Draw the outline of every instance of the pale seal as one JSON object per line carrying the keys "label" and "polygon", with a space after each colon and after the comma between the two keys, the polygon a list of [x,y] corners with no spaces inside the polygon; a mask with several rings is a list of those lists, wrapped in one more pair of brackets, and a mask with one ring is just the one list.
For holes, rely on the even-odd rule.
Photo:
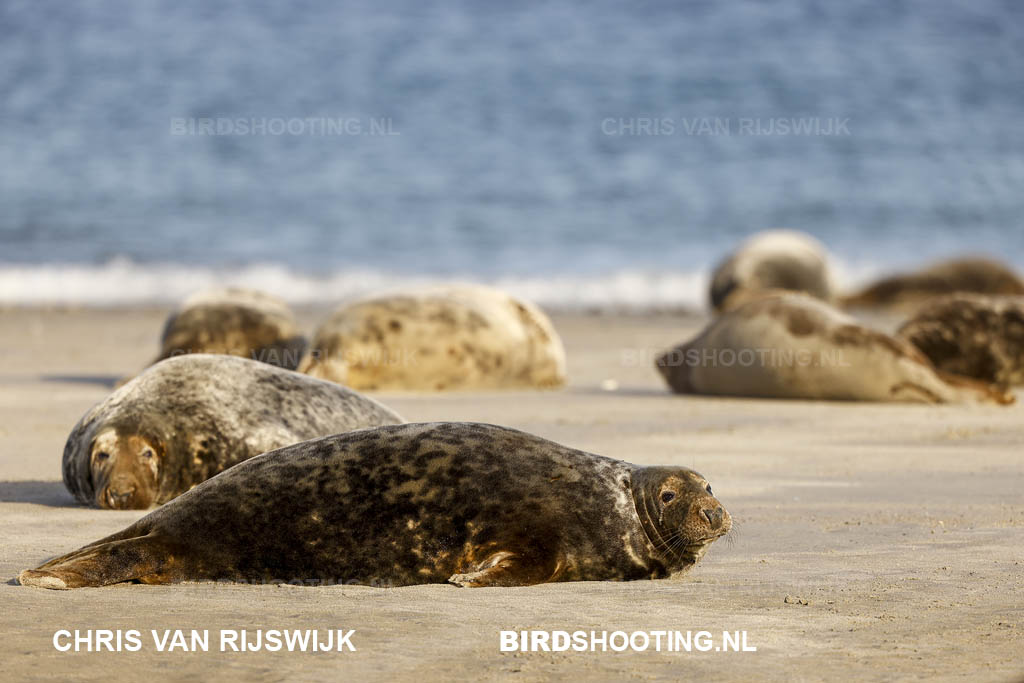
{"label": "pale seal", "polygon": [[862,325],[823,302],[805,295],[787,294],[754,300],[716,319],[694,339],[659,356],[655,364],[673,391],[678,393],[771,398],[922,402],[930,403],[965,402],[1013,403],[1013,396],[994,387],[973,380],[941,374],[913,345]]}
{"label": "pale seal", "polygon": [[813,237],[802,232],[787,230],[772,230],[758,233],[749,238],[715,268],[710,285],[710,304],[715,311],[725,311],[740,304],[752,294],[764,290],[781,290],[802,292],[823,300],[831,300],[835,294],[826,249]]}
{"label": "pale seal", "polygon": [[930,298],[956,293],[972,293],[994,295],[1024,295],[1024,282],[1010,267],[992,260],[981,258],[961,258],[938,263],[913,273],[892,275],[881,279],[857,292],[842,299],[842,305],[849,308],[882,307],[907,307],[918,306]]}
{"label": "pale seal", "polygon": [[426,423],[368,429],[309,441],[249,459],[194,488],[118,533],[20,574],[21,584],[60,589],[125,582],[168,583],[189,580],[310,583],[354,583],[390,586],[449,582],[463,587],[524,585],[561,581],[654,579],[674,576],[696,564],[713,541],[729,531],[732,521],[702,476],[684,467],[643,467],[577,450],[512,429],[477,423]]}
{"label": "pale seal", "polygon": [[233,355],[260,361],[288,369],[296,369],[307,344],[291,311],[282,300],[259,291],[239,288],[226,288],[198,292],[188,298],[167,319],[161,337],[161,351],[154,362],[175,356],[191,353],[211,353]]}
{"label": "pale seal", "polygon": [[167,501],[234,464],[261,453],[315,437],[367,427],[400,423],[402,418],[376,401],[343,387],[255,361],[221,355],[189,354],[156,363],[88,411],[71,431],[63,453],[63,478],[68,489],[81,503],[115,509],[144,508]]}
{"label": "pale seal", "polygon": [[395,390],[428,391],[479,389],[552,388],[564,385],[566,378],[564,345],[547,316],[535,306],[488,287],[465,285],[433,288],[415,292],[403,292],[364,299],[341,307],[319,328],[298,370],[362,390]]}
{"label": "pale seal", "polygon": [[910,342],[943,371],[1005,386],[1024,384],[1024,296],[992,296],[959,294],[931,301],[899,329],[897,336]]}

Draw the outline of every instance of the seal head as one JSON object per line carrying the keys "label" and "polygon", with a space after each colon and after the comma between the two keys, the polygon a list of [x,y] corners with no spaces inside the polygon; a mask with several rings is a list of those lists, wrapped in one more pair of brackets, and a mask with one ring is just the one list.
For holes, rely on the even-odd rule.
{"label": "seal head", "polygon": [[734,308],[754,294],[768,290],[780,290],[802,292],[826,301],[833,299],[833,284],[826,251],[823,245],[810,235],[794,230],[770,230],[754,234],[717,266],[713,272],[709,293],[710,304],[716,312],[723,312]]}
{"label": "seal head", "polygon": [[157,416],[143,411],[127,414],[118,410],[102,418],[96,406],[72,430],[65,445],[62,461],[63,478],[68,489],[80,503],[108,509],[144,509],[166,500],[166,471],[168,450],[172,442]]}
{"label": "seal head", "polygon": [[97,506],[112,509],[140,509],[149,507],[156,502],[159,492],[159,472],[163,451],[156,440],[137,433],[121,435],[116,429],[106,429],[92,441],[88,460],[89,478]]}
{"label": "seal head", "polygon": [[700,474],[687,468],[658,466],[638,468],[632,475],[631,488],[637,515],[645,534],[659,556],[665,560],[667,568],[673,573],[687,569],[700,560],[713,542],[730,531],[732,524],[730,515],[713,495],[710,483]]}

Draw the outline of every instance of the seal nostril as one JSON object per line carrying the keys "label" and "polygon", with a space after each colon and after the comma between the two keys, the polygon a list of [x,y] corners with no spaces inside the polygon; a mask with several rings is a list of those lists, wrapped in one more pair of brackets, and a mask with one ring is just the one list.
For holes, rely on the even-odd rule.
{"label": "seal nostril", "polygon": [[703,509],[702,512],[710,524],[714,527],[720,525],[722,521],[722,510],[720,507],[715,509]]}
{"label": "seal nostril", "polygon": [[133,495],[134,491],[134,487],[130,487],[122,490],[114,490],[110,492],[110,497],[114,500],[120,502],[126,501]]}

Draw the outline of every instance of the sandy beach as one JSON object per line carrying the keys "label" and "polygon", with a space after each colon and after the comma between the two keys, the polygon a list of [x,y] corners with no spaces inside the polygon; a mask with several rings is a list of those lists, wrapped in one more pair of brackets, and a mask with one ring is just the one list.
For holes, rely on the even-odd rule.
{"label": "sandy beach", "polygon": [[[139,369],[153,356],[166,309],[17,309],[0,311],[0,564],[5,678],[24,680],[181,680],[196,677],[230,680],[546,680],[559,675],[590,680],[687,678],[692,680],[945,679],[1011,681],[1024,674],[1024,406],[924,406],[694,398],[669,395],[650,363],[655,353],[690,336],[705,319],[682,315],[554,315],[568,351],[570,384],[564,391],[427,395],[375,394],[411,421],[472,420],[508,425],[593,452],[638,463],[687,465],[706,475],[736,526],[687,577],[669,581],[578,583],[499,589],[463,589],[442,585],[389,589],[355,586],[129,585],[61,592],[20,587],[14,580],[18,572],[118,530],[145,514],[87,509],[75,505],[60,480],[60,458],[68,431],[86,409],[106,396],[115,380]],[[499,652],[500,630],[744,631],[757,652]],[[355,653],[229,652],[161,653],[152,645],[149,629],[354,629]],[[52,643],[59,629],[138,629],[145,640],[139,652],[59,652]],[[300,316],[309,329],[323,312],[305,309]]]}

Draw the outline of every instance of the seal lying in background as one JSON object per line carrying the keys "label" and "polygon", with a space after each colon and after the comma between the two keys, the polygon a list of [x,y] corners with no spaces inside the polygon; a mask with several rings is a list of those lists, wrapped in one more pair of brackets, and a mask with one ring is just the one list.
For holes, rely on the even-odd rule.
{"label": "seal lying in background", "polygon": [[773,230],[758,233],[752,236],[715,269],[710,288],[710,304],[715,311],[726,311],[738,305],[752,293],[764,290],[781,290],[802,292],[823,300],[832,300],[833,287],[825,248],[813,237],[802,232],[786,230]]}
{"label": "seal lying in background", "polygon": [[174,356],[192,353],[212,353],[238,356],[260,361],[288,369],[296,369],[306,346],[306,340],[300,331],[293,314],[284,301],[258,291],[236,288],[227,288],[200,292],[186,299],[178,310],[168,317],[161,338],[161,351],[155,362]]}
{"label": "seal lying in background", "polygon": [[460,586],[516,586],[558,581],[651,579],[671,576],[694,566],[712,542],[730,530],[732,522],[703,477],[684,467],[642,467],[572,449],[526,433],[492,425],[469,423],[426,423],[368,429],[301,443],[253,458],[214,477],[118,533],[20,574],[20,584],[59,589],[104,585],[127,581],[154,583],[201,580],[402,585],[450,582]]}
{"label": "seal lying in background", "polygon": [[656,365],[672,389],[678,393],[775,398],[923,402],[928,403],[969,402],[1013,403],[1013,395],[973,380],[940,374],[920,352],[908,343],[863,326],[823,302],[804,295],[788,294],[751,301],[713,321],[698,337],[658,357]]}
{"label": "seal lying in background", "polygon": [[230,356],[191,354],[156,363],[83,415],[67,439],[63,457],[64,484],[81,503],[112,509],[144,508],[167,501],[234,464],[258,454],[315,437],[372,426],[401,423],[401,417],[379,403],[343,387],[261,363]]}
{"label": "seal lying in background", "polygon": [[931,298],[960,292],[996,295],[1024,295],[1024,281],[1006,265],[984,258],[965,258],[941,262],[914,273],[893,275],[882,279],[866,287],[858,293],[844,297],[841,304],[845,307],[896,307],[917,306]]}
{"label": "seal lying in background", "polygon": [[458,389],[551,388],[563,385],[566,379],[564,346],[548,318],[540,309],[489,287],[462,285],[375,297],[342,306],[320,327],[298,371],[363,390],[399,390],[432,391]]}
{"label": "seal lying in background", "polygon": [[1024,384],[1024,296],[991,296],[959,294],[932,301],[899,329],[897,336],[911,343],[943,371],[1005,386]]}

